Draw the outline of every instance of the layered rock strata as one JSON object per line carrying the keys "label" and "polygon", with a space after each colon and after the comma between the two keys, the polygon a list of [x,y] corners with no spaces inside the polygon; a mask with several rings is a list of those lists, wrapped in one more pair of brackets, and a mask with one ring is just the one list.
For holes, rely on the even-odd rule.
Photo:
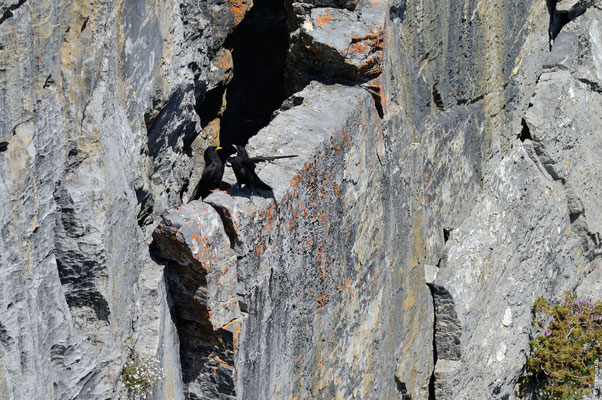
{"label": "layered rock strata", "polygon": [[274,188],[273,196],[262,197],[237,188],[182,206],[202,169],[202,150],[218,141],[226,104],[223,96],[235,69],[227,40],[253,4],[249,2],[146,1],[84,2],[0,1],[0,368],[0,398],[97,399],[129,397],[119,373],[135,354],[158,356],[166,378],[153,387],[154,398],[490,399],[526,398],[517,390],[533,333],[530,310],[535,297],[560,298],[565,288],[595,299],[600,297],[600,176],[602,57],[602,7],[596,1],[342,1],[320,0],[288,4],[290,37],[285,82],[291,94],[269,124],[248,142],[250,154],[300,154],[262,167],[258,175]]}

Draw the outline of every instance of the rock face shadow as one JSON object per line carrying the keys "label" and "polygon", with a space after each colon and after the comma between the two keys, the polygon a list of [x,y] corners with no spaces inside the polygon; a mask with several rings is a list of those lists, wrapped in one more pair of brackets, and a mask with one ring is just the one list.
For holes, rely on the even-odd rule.
{"label": "rock face shadow", "polygon": [[224,47],[231,48],[233,57],[233,78],[226,90],[226,107],[220,125],[220,145],[225,146],[232,144],[246,144],[249,139],[270,122],[273,112],[278,109],[286,97],[284,87],[284,72],[288,43],[287,15],[282,1],[272,0],[258,0],[226,42]]}
{"label": "rock face shadow", "polygon": [[177,251],[177,244],[171,241],[164,236],[156,235],[151,247],[151,256],[156,262],[165,265],[165,279],[171,303],[170,312],[177,329],[180,345],[180,358],[186,398],[197,398],[196,394],[203,393],[211,398],[232,399],[236,396],[234,383],[235,373],[234,366],[233,333],[223,329],[214,329],[211,319],[212,311],[208,304],[208,290],[207,271],[200,262],[193,259],[180,258],[175,261],[169,255],[171,251]]}

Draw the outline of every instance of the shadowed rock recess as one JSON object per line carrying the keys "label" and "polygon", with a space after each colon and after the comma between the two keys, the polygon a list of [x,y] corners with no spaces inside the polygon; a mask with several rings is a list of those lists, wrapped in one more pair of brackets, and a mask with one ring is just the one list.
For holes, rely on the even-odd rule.
{"label": "shadowed rock recess", "polygon": [[[265,0],[66,1],[0,0],[0,399],[132,399],[120,372],[136,355],[158,359],[165,377],[153,385],[150,399],[462,399],[534,399],[518,390],[534,333],[531,308],[537,296],[558,300],[571,289],[595,301],[602,297],[602,184],[602,6],[599,1],[555,0],[310,0],[303,2]],[[246,144],[250,155],[299,155],[258,166],[258,176],[274,190],[267,198],[239,187],[213,192],[202,201],[186,201],[202,173],[204,149],[219,144]],[[599,372],[590,400],[602,390]],[[227,171],[223,181],[234,185],[233,173]]]}

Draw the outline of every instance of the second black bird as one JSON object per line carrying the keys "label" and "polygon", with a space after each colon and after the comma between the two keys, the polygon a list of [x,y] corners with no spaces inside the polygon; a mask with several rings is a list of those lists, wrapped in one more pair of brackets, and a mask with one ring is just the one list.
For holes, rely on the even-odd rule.
{"label": "second black bird", "polygon": [[239,185],[244,185],[250,187],[251,196],[257,188],[272,192],[272,188],[260,179],[255,171],[256,164],[260,162],[272,161],[278,159],[295,157],[298,155],[272,156],[266,156],[250,157],[244,147],[239,145],[232,145],[236,150],[236,154],[228,159],[231,165]]}
{"label": "second black bird", "polygon": [[221,147],[209,146],[204,153],[205,167],[200,180],[193,191],[188,202],[201,198],[205,198],[213,190],[219,188],[224,173],[225,163],[217,152],[223,149]]}

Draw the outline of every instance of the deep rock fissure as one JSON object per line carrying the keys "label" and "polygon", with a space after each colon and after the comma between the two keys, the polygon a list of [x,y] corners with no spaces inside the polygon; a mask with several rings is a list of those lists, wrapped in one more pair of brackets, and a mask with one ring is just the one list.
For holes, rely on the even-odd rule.
{"label": "deep rock fissure", "polygon": [[433,100],[438,109],[442,111],[445,111],[445,106],[441,95],[438,90],[436,86],[433,86],[432,91]]}
{"label": "deep rock fissure", "polygon": [[564,26],[581,15],[586,11],[590,4],[586,4],[580,7],[576,6],[567,11],[561,11],[557,10],[557,4],[558,0],[546,0],[548,10],[550,17],[549,27],[548,30],[550,45],[550,51],[551,51],[553,43],[556,38]]}
{"label": "deep rock fissure", "polygon": [[288,44],[287,14],[282,1],[274,0],[258,0],[226,42],[224,46],[232,51],[233,63],[233,78],[226,88],[225,98],[226,106],[220,122],[220,145],[225,146],[232,144],[246,145],[247,141],[270,122],[273,112],[278,109],[285,99],[284,78],[284,70]]}
{"label": "deep rock fissure", "polygon": [[530,140],[532,139],[531,137],[530,130],[524,118],[521,121],[521,125],[522,127],[521,132],[519,136],[520,141],[523,142],[528,139]]}
{"label": "deep rock fissure", "polygon": [[222,221],[223,227],[226,234],[230,242],[230,246],[233,250],[238,242],[239,242],[237,232],[236,234],[236,229],[232,220],[229,216],[228,210],[221,206],[217,204],[213,203],[207,203],[214,209],[215,209],[219,216]]}
{"label": "deep rock fissure", "polygon": [[206,92],[202,103],[197,109],[197,114],[199,115],[201,122],[201,127],[204,128],[213,120],[218,116],[222,107],[223,103],[223,96],[225,92],[226,88],[222,85],[218,85],[217,87]]}
{"label": "deep rock fissure", "polygon": [[427,284],[430,293],[433,306],[433,335],[432,339],[433,361],[433,370],[429,380],[428,391],[428,400],[436,400],[435,391],[435,366],[438,359],[437,355],[436,338],[437,315],[436,311],[435,296],[432,284]]}
{"label": "deep rock fissure", "polygon": [[180,344],[179,354],[182,371],[182,379],[185,386],[185,399],[195,399],[198,390],[213,398],[231,399],[235,394],[235,386],[233,365],[234,359],[232,333],[224,329],[214,329],[210,316],[211,312],[207,302],[207,271],[203,269],[201,265],[192,260],[181,263],[167,259],[162,252],[162,247],[155,237],[149,248],[151,258],[157,263],[163,265],[168,294],[171,301],[170,306],[170,313],[176,326]]}
{"label": "deep rock fissure", "polygon": [[0,18],[0,25],[13,16],[15,11],[21,7],[28,0],[20,0],[19,2],[11,6],[4,12]]}

